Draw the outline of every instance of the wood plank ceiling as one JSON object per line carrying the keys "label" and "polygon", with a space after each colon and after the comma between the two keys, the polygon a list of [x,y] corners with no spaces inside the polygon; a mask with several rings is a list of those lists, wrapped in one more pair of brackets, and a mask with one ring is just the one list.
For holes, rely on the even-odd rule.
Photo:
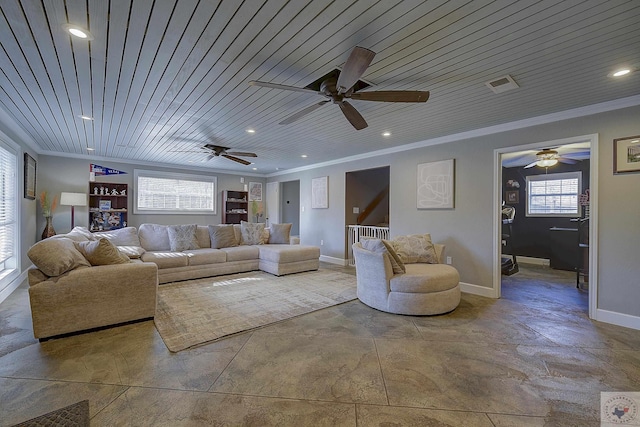
{"label": "wood plank ceiling", "polygon": [[[640,69],[640,1],[606,0],[567,1],[547,0],[364,0],[360,1],[322,0],[161,0],[1,0],[0,7],[0,105],[9,126],[19,126],[43,153],[59,153],[95,159],[108,158],[246,172],[252,167],[265,174],[420,141],[431,138],[640,94],[640,72],[616,80],[607,75],[622,64]],[[278,125],[280,120],[323,99],[309,94],[249,86],[247,81],[258,80],[303,87],[343,64],[354,46],[363,46],[377,53],[362,79],[374,85],[373,90],[430,90],[432,96],[426,104],[399,104],[353,101],[370,126],[358,132],[347,122],[336,105],[326,105],[292,124]],[[219,157],[200,164],[207,156],[199,149],[205,142],[257,153],[254,166],[244,166]],[[483,83],[510,74],[521,88],[495,95]],[[71,37],[62,28],[67,22],[88,29],[94,37],[90,42]],[[95,120],[81,120],[80,115],[92,116]]]}

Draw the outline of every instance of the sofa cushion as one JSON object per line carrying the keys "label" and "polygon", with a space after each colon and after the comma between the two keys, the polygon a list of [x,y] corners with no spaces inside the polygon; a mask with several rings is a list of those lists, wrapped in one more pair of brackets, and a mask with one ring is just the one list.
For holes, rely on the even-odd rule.
{"label": "sofa cushion", "polygon": [[197,224],[191,224],[187,225],[174,225],[168,226],[167,230],[169,238],[170,246],[171,251],[177,251],[179,252],[192,249],[200,249],[196,237]]}
{"label": "sofa cushion", "polygon": [[261,223],[250,223],[245,221],[241,221],[242,245],[260,245],[265,243],[264,236],[265,238],[265,224]]}
{"label": "sofa cushion", "polygon": [[290,244],[290,232],[292,227],[292,223],[284,223],[282,224],[271,224],[269,231],[269,236],[268,243],[273,244]]}
{"label": "sofa cushion", "polygon": [[182,252],[188,256],[188,263],[191,267],[191,265],[203,265],[210,264],[223,263],[227,261],[226,253],[218,249],[210,248],[203,248],[199,249],[189,250]]}
{"label": "sofa cushion", "polygon": [[75,242],[76,247],[85,258],[89,261],[92,266],[107,265],[120,264],[129,263],[129,257],[121,253],[114,244],[104,237],[96,241]]}
{"label": "sofa cushion", "polygon": [[98,239],[92,233],[84,227],[77,226],[72,229],[69,233],[53,236],[55,238],[63,238],[65,237],[77,242],[86,241],[94,241]]}
{"label": "sofa cushion", "polygon": [[390,242],[400,258],[405,264],[410,263],[424,263],[437,264],[438,260],[436,252],[432,242],[430,234],[422,234],[418,235],[412,235],[398,236]]}
{"label": "sofa cushion", "polygon": [[188,254],[182,252],[160,251],[147,251],[139,258],[144,262],[152,262],[156,264],[159,269],[179,267],[186,267],[189,263],[189,259]]}
{"label": "sofa cushion", "polygon": [[104,231],[93,233],[97,239],[104,237],[111,241],[114,245],[119,246],[129,246],[140,247],[141,243],[136,229],[135,227],[126,227],[119,229]]}
{"label": "sofa cushion", "polygon": [[315,246],[294,245],[267,244],[258,246],[260,254],[260,259],[263,260],[281,264],[284,263],[311,260],[320,258],[320,248]]}
{"label": "sofa cushion", "polygon": [[152,224],[141,224],[138,229],[138,237],[139,237],[141,246],[147,251],[170,251],[170,242],[166,225]]}
{"label": "sofa cushion", "polygon": [[227,257],[227,262],[237,261],[252,260],[259,260],[260,252],[257,246],[250,246],[244,245],[242,246],[237,246],[233,247],[221,248],[221,250],[225,252]]}
{"label": "sofa cushion", "polygon": [[209,225],[208,228],[210,239],[211,248],[215,248],[217,249],[229,247],[233,247],[238,245],[233,225],[229,224],[230,225]]}
{"label": "sofa cushion", "polygon": [[197,225],[196,230],[196,239],[200,248],[209,248],[212,246],[211,245],[208,226]]}
{"label": "sofa cushion", "polygon": [[117,246],[118,250],[122,253],[127,256],[131,259],[139,259],[141,256],[145,251],[145,249],[140,246]]}
{"label": "sofa cushion", "polygon": [[406,272],[404,264],[393,248],[391,244],[381,239],[369,238],[361,238],[360,242],[363,249],[368,250],[372,252],[385,254],[389,258],[394,274],[401,274]]}
{"label": "sofa cushion", "polygon": [[90,263],[78,250],[74,245],[74,241],[68,238],[59,238],[55,239],[46,239],[36,243],[28,250],[27,255],[34,265],[46,275],[50,277],[58,276],[68,271],[82,266],[86,267],[90,267]]}
{"label": "sofa cushion", "polygon": [[449,265],[441,264],[433,264],[415,263],[406,265],[406,274],[394,276],[390,279],[389,285],[392,292],[415,293],[429,293],[445,291],[456,287],[459,283],[459,273],[455,268]]}

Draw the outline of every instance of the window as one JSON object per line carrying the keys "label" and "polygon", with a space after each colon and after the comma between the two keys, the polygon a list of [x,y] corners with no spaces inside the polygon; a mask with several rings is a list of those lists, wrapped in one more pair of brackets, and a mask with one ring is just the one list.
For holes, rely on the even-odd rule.
{"label": "window", "polygon": [[[17,256],[18,252],[17,219],[17,202],[16,195],[18,194],[17,187],[17,155],[15,151],[0,141],[0,278],[6,278],[12,271],[18,268],[18,264]],[[0,286],[0,290],[4,287]]]}
{"label": "window", "polygon": [[580,213],[578,198],[581,191],[581,184],[582,172],[569,172],[563,173],[526,176],[527,186],[527,216],[545,216],[578,217]]}
{"label": "window", "polygon": [[134,209],[134,213],[184,214],[201,213],[216,214],[216,190],[217,178],[213,176],[197,175],[139,170],[134,170],[134,180],[136,195]]}

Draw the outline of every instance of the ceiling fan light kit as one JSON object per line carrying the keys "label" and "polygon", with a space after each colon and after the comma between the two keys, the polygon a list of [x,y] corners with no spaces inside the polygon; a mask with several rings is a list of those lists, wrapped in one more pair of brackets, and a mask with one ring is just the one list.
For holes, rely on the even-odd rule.
{"label": "ceiling fan light kit", "polygon": [[324,77],[317,88],[315,82],[303,88],[258,81],[250,81],[249,85],[286,90],[295,91],[324,96],[328,99],[305,108],[282,120],[279,124],[284,125],[292,123],[329,103],[337,104],[345,117],[357,131],[368,127],[367,122],[354,106],[345,99],[350,99],[362,101],[385,102],[423,103],[429,99],[429,91],[382,91],[356,92],[370,85],[360,80],[363,75],[375,57],[375,52],[357,45],[351,52],[341,71],[336,69]]}

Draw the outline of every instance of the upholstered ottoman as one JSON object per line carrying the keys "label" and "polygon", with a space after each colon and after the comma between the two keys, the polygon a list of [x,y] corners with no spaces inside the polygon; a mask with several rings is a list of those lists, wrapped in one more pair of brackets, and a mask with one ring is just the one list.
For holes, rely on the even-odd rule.
{"label": "upholstered ottoman", "polygon": [[306,271],[317,270],[319,266],[320,248],[315,246],[278,244],[266,244],[257,246],[260,252],[259,269],[278,276]]}

